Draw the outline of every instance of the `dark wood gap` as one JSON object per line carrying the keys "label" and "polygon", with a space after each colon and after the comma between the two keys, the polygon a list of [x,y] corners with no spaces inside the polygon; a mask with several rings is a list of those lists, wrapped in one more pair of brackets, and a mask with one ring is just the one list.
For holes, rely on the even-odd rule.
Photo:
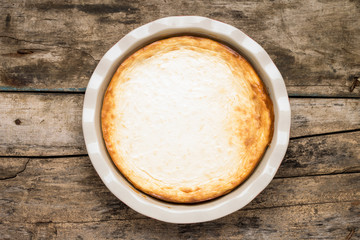
{"label": "dark wood gap", "polygon": [[272,206],[268,207],[250,208],[246,208],[246,206],[243,208],[239,210],[243,211],[249,211],[267,209],[271,209],[284,208],[289,207],[306,206],[313,205],[330,204],[343,203],[354,202],[353,200],[350,200],[346,201],[340,201],[330,202],[312,203],[305,203],[293,204],[281,206]]}
{"label": "dark wood gap", "polygon": [[84,95],[86,93],[83,91],[74,91],[58,90],[48,90],[50,91],[44,90],[38,90],[40,91],[34,90],[18,90],[20,91],[14,90],[0,90],[0,93],[25,93],[42,94],[49,94],[47,93],[54,94],[80,94]]}
{"label": "dark wood gap", "polygon": [[308,98],[321,99],[360,99],[360,95],[358,96],[324,96],[326,95],[320,96],[313,96],[303,95],[305,96],[299,95],[289,95],[289,98],[296,99]]}
{"label": "dark wood gap", "polygon": [[337,172],[331,173],[315,174],[304,175],[292,176],[285,176],[279,177],[275,176],[274,179],[284,179],[295,178],[312,177],[330,176],[340,175],[344,175],[349,174],[347,175],[354,174],[359,174],[360,172],[360,171],[353,171],[349,170],[351,171]]}
{"label": "dark wood gap", "polygon": [[[99,222],[118,221],[128,221],[143,220],[152,219],[149,217],[143,216],[145,217],[140,218],[122,219],[108,219],[89,221],[73,221],[65,222],[67,221],[59,222],[54,221],[38,222],[26,222],[24,223],[26,224],[65,224],[79,224],[94,223]],[[16,224],[23,223],[25,222],[23,222],[13,221],[2,221],[4,222],[0,222],[0,224],[5,224],[12,223]]]}
{"label": "dark wood gap", "polygon": [[17,156],[19,155],[13,156],[6,156],[8,155],[2,156],[0,154],[0,158],[25,158],[36,159],[59,158],[69,158],[82,157],[86,157],[89,155],[87,154],[74,154],[72,155],[57,155],[41,156]]}
{"label": "dark wood gap", "polygon": [[352,129],[350,130],[346,130],[338,131],[323,133],[307,135],[295,137],[291,137],[290,140],[295,140],[305,138],[309,138],[322,136],[333,135],[337,134],[350,133],[360,131],[360,129]]}
{"label": "dark wood gap", "polygon": [[[85,94],[85,91],[79,90],[81,91],[65,90],[67,89],[61,90],[46,90],[42,89],[36,90],[23,90],[25,89],[16,90],[10,89],[12,90],[6,90],[0,89],[0,93],[27,93],[44,94],[48,93],[65,94]],[[313,95],[315,96],[303,95],[295,95],[289,94],[289,98],[294,99],[308,98],[321,99],[360,99],[360,95],[358,96],[329,96],[323,95],[324,96],[319,96]]]}

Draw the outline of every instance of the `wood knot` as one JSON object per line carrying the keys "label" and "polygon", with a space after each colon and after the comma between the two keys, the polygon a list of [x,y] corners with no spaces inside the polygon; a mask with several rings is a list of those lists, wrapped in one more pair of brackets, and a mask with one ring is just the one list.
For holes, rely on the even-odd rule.
{"label": "wood knot", "polygon": [[16,125],[21,125],[21,123],[22,123],[20,119],[17,119],[14,121]]}
{"label": "wood knot", "polygon": [[31,50],[25,49],[21,49],[17,50],[17,53],[20,54],[30,54],[35,53]]}
{"label": "wood knot", "polygon": [[7,14],[5,21],[5,23],[6,27],[10,27],[11,15],[9,14]]}

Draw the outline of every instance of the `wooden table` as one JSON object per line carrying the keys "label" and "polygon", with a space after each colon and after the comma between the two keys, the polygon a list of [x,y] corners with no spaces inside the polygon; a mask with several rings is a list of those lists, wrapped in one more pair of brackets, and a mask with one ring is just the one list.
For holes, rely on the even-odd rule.
{"label": "wooden table", "polygon": [[[105,3],[99,0],[88,3],[37,0],[29,1],[12,0],[0,2],[0,108],[0,239],[101,239],[105,238],[144,239],[360,239],[360,87],[356,83],[356,77],[360,75],[360,4],[359,0],[333,1],[308,0],[287,1],[283,0],[234,2],[229,0],[199,1],[137,0]],[[258,197],[243,209],[223,218],[211,222],[189,225],[179,225],[160,222],[141,215],[129,208],[109,192],[92,167],[85,148],[81,125],[81,117],[84,94],[90,76],[102,55],[129,31],[152,20],[171,15],[199,15],[213,18],[238,27],[263,46],[283,74],[290,98],[292,113],[291,140],[287,154],[274,180]]]}

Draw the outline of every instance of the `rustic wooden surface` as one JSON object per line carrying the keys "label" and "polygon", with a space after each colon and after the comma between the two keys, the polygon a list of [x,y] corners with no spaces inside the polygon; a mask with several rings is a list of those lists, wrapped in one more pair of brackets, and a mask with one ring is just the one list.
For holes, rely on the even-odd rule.
{"label": "rustic wooden surface", "polygon": [[[13,0],[0,2],[0,229],[0,239],[249,239],[360,239],[360,81],[358,87],[355,79],[360,76],[360,2],[356,0],[333,1],[319,0],[292,1],[280,0],[258,0],[237,2],[226,0],[170,1],[166,0],[132,1],[70,1],[58,2],[38,0],[28,1]],[[130,209],[109,192],[95,172],[86,153],[81,126],[82,105],[87,83],[96,65],[106,51],[129,31],[152,20],[171,15],[199,15],[213,18],[238,27],[262,45],[272,58],[282,73],[289,93],[292,112],[291,141],[285,158],[274,180],[258,197],[244,208],[226,217],[206,223],[187,225],[167,224],[144,216]]]}

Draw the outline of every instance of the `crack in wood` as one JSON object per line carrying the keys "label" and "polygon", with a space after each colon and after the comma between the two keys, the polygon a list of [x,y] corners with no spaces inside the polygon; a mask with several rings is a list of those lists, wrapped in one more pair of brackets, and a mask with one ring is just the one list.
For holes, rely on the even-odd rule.
{"label": "crack in wood", "polygon": [[357,132],[360,131],[360,129],[353,129],[349,130],[337,131],[324,133],[314,134],[306,135],[294,137],[290,137],[290,140],[293,140],[307,138],[311,138],[315,137],[331,135],[347,133]]}
{"label": "crack in wood", "polygon": [[17,53],[23,55],[30,54],[34,53],[34,51],[29,49],[19,49],[18,48]]}
{"label": "crack in wood", "polygon": [[250,211],[259,210],[272,209],[287,208],[303,206],[319,205],[326,204],[343,203],[350,203],[354,202],[353,200],[350,200],[346,201],[333,201],[321,202],[305,203],[291,204],[279,206],[260,207],[256,208],[244,208],[240,210],[244,211]]}
{"label": "crack in wood", "polygon": [[0,35],[0,38],[7,38],[12,39],[16,41],[26,42],[26,43],[42,45],[42,46],[55,47],[56,47],[78,51],[87,55],[92,58],[95,62],[98,62],[100,60],[97,60],[89,53],[85,51],[69,46],[65,46],[57,45],[47,44],[39,42],[29,41],[30,40],[21,39],[14,37],[4,35]]}
{"label": "crack in wood", "polygon": [[4,155],[0,156],[0,158],[24,158],[39,159],[43,159],[60,158],[69,158],[84,157],[88,157],[88,154],[74,154],[72,155],[58,155],[40,156],[24,156],[14,155],[16,156]]}
{"label": "crack in wood", "polygon": [[353,228],[349,229],[350,232],[349,233],[346,237],[345,240],[350,240],[355,233],[355,229]]}
{"label": "crack in wood", "polygon": [[330,173],[312,174],[297,175],[291,176],[283,176],[279,177],[275,176],[274,179],[282,179],[299,178],[314,177],[331,176],[339,175],[352,174],[356,174],[360,173],[360,166],[354,166],[355,170],[354,171],[350,171],[334,172]]}
{"label": "crack in wood", "polygon": [[[85,94],[86,90],[86,87],[76,88],[64,88],[58,89],[52,88],[48,89],[44,88],[39,89],[35,88],[27,88],[21,87],[23,88],[7,87],[0,87],[0,94],[1,92],[8,93],[32,93],[39,94],[43,93],[66,94]],[[290,98],[288,99],[305,99],[309,98],[314,99],[360,99],[360,96],[330,96],[322,95],[324,96],[308,95],[300,95],[289,93],[288,97]]]}
{"label": "crack in wood", "polygon": [[86,90],[86,88],[78,88],[58,89],[43,89],[23,88],[16,88],[6,87],[4,88],[0,87],[0,93],[16,93],[27,94],[25,93],[34,94],[79,94],[84,95]]}
{"label": "crack in wood", "polygon": [[126,219],[121,218],[107,219],[103,219],[88,221],[44,221],[28,222],[10,221],[4,221],[0,223],[4,224],[15,223],[13,224],[19,223],[32,224],[39,225],[58,224],[79,224],[96,223],[114,221],[128,221],[145,220],[150,218],[145,216],[143,217],[132,218]]}
{"label": "crack in wood", "polygon": [[7,180],[15,178],[20,174],[24,172],[26,170],[27,166],[30,161],[30,158],[29,158],[26,163],[25,163],[23,168],[12,176],[8,177],[0,178],[0,180]]}
{"label": "crack in wood", "polygon": [[289,98],[292,99],[359,99],[360,97],[360,96],[323,96],[325,95],[321,96],[304,95],[297,96],[299,95],[289,95]]}
{"label": "crack in wood", "polygon": [[349,89],[350,92],[353,92],[355,88],[355,87],[360,86],[360,82],[359,77],[354,77],[354,80],[352,84]]}

